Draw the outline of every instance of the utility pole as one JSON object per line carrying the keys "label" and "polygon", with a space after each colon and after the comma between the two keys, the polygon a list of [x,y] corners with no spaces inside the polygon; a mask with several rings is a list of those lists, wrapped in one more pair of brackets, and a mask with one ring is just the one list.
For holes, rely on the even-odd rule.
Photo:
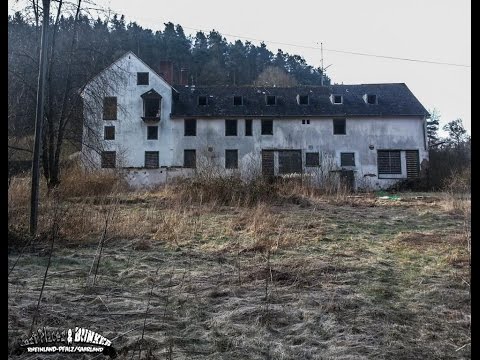
{"label": "utility pole", "polygon": [[43,4],[43,16],[40,53],[40,61],[37,88],[37,101],[35,125],[35,134],[32,167],[31,194],[30,221],[30,233],[32,236],[36,236],[37,225],[38,201],[39,195],[40,155],[42,132],[42,127],[44,115],[44,99],[45,79],[47,60],[47,41],[49,18],[50,0],[42,0]]}
{"label": "utility pole", "polygon": [[332,65],[333,64],[331,64],[326,67],[324,67],[323,50],[323,42],[320,43],[321,47],[321,68],[320,66],[321,72],[321,86],[325,85],[324,84],[324,74],[326,69]]}

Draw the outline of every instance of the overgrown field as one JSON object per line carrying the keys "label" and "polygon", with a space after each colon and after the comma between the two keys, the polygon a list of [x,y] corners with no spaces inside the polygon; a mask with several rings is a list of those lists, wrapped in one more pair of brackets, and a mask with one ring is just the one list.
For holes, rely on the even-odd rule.
{"label": "overgrown field", "polygon": [[[141,358],[152,359],[469,359],[470,355],[469,228],[468,200],[456,199],[441,193],[399,193],[400,199],[380,199],[373,194],[346,196],[289,196],[248,207],[224,206],[213,203],[180,203],[169,188],[147,192],[121,192],[107,196],[85,196],[46,200],[41,210],[40,228],[43,235],[26,246],[27,201],[18,194],[9,199],[9,228],[8,325],[9,351],[13,351],[16,339],[27,336],[34,317],[54,234],[53,253],[38,311],[35,327],[63,328],[81,326],[97,331],[111,340],[121,359]],[[38,354],[24,354],[14,358],[38,358]],[[57,354],[46,358],[63,357]]]}

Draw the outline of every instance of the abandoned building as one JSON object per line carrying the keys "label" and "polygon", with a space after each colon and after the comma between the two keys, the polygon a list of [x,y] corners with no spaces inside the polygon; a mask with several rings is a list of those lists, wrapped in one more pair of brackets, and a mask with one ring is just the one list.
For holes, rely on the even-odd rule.
{"label": "abandoned building", "polygon": [[82,151],[85,161],[100,168],[122,168],[130,182],[135,185],[150,185],[165,182],[178,175],[187,175],[211,165],[216,171],[250,173],[258,170],[262,175],[277,176],[299,174],[313,178],[335,173],[346,174],[354,187],[385,188],[402,179],[419,177],[428,159],[426,131],[426,118],[430,115],[404,83],[288,87],[216,86],[207,87],[171,84],[131,52],[127,53],[91,80],[82,91],[84,102],[84,145]]}

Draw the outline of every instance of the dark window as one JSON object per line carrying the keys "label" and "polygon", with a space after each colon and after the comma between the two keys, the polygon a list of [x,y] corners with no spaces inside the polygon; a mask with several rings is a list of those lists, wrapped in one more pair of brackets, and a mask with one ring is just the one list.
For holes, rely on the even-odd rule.
{"label": "dark window", "polygon": [[237,120],[225,120],[225,135],[228,136],[237,136]]}
{"label": "dark window", "polygon": [[145,99],[144,100],[144,116],[147,117],[160,117],[160,99],[156,98],[147,98]]}
{"label": "dark window", "polygon": [[400,151],[396,150],[380,150],[377,152],[378,170],[378,174],[401,174],[401,160]]}
{"label": "dark window", "polygon": [[105,97],[103,103],[103,119],[106,120],[116,120],[117,118],[117,97]]}
{"label": "dark window", "polygon": [[306,122],[303,118],[302,123],[303,124],[307,123]]}
{"label": "dark window", "polygon": [[273,120],[262,120],[261,123],[261,134],[264,135],[273,135]]}
{"label": "dark window", "polygon": [[237,169],[238,167],[238,150],[225,150],[225,168],[228,169]]}
{"label": "dark window", "polygon": [[145,168],[159,168],[159,152],[157,151],[145,151]]}
{"label": "dark window", "polygon": [[420,174],[419,171],[420,171],[419,164],[419,154],[418,150],[407,150],[406,153],[406,162],[407,178],[418,178]]}
{"label": "dark window", "polygon": [[101,154],[101,167],[104,168],[115,168],[116,164],[116,152],[114,151],[103,151]]}
{"label": "dark window", "polygon": [[373,94],[368,94],[367,97],[367,103],[370,104],[376,104],[377,102],[377,96]]}
{"label": "dark window", "polygon": [[105,126],[104,129],[104,139],[107,140],[114,140],[115,138],[115,126]]}
{"label": "dark window", "polygon": [[343,103],[343,99],[342,95],[333,95],[333,103],[336,104],[341,104]]}
{"label": "dark window", "polygon": [[233,100],[234,104],[234,106],[239,106],[243,105],[243,97],[241,96],[234,96]]}
{"label": "dark window", "polygon": [[147,129],[147,139],[150,140],[157,140],[158,138],[158,126],[148,126]]}
{"label": "dark window", "polygon": [[198,104],[199,106],[203,106],[207,105],[207,96],[198,96]]}
{"label": "dark window", "polygon": [[196,119],[185,119],[184,122],[184,136],[196,136]]}
{"label": "dark window", "polygon": [[346,134],[346,119],[334,119],[333,122],[333,133],[336,135],[342,134]]}
{"label": "dark window", "polygon": [[246,119],[245,122],[245,136],[252,136],[252,119]]}
{"label": "dark window", "polygon": [[309,96],[307,95],[299,95],[299,104],[302,105],[308,105],[309,103]]}
{"label": "dark window", "polygon": [[310,124],[310,120],[309,119],[305,120],[306,119],[302,120],[302,124]]}
{"label": "dark window", "polygon": [[300,150],[283,150],[278,152],[279,174],[302,173],[302,156]]}
{"label": "dark window", "polygon": [[266,95],[266,105],[276,105],[276,96],[272,95]]}
{"label": "dark window", "polygon": [[319,166],[319,153],[317,152],[307,152],[306,154],[305,165],[311,167],[315,166]]}
{"label": "dark window", "polygon": [[307,124],[310,124],[310,120],[308,118],[306,121]]}
{"label": "dark window", "polygon": [[187,168],[196,168],[196,150],[184,150],[184,167]]}
{"label": "dark window", "polygon": [[340,166],[355,166],[355,154],[350,152],[340,153]]}
{"label": "dark window", "polygon": [[147,72],[137,72],[137,85],[148,85],[149,83],[149,73]]}

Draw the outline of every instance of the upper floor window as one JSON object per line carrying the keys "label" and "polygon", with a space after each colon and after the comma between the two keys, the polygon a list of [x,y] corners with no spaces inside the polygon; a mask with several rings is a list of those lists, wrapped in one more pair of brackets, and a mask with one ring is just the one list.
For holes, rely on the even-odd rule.
{"label": "upper floor window", "polygon": [[266,105],[276,105],[276,96],[272,95],[266,95]]}
{"label": "upper floor window", "polygon": [[228,136],[237,136],[237,120],[225,120],[225,135]]}
{"label": "upper floor window", "polygon": [[153,88],[147,92],[141,95],[143,102],[143,107],[144,113],[143,120],[151,120],[156,121],[160,120],[161,106],[161,99],[162,99],[161,95],[157,93]]}
{"label": "upper floor window", "polygon": [[331,100],[332,104],[343,104],[343,96],[341,95],[333,95],[335,94],[331,95]]}
{"label": "upper floor window", "polygon": [[117,118],[117,97],[105,97],[103,103],[103,119],[106,120],[116,120]]}
{"label": "upper floor window", "polygon": [[252,119],[245,119],[245,136],[252,136]]}
{"label": "upper floor window", "polygon": [[270,120],[262,119],[261,124],[261,134],[264,135],[273,135],[273,120]]}
{"label": "upper floor window", "polygon": [[234,106],[239,106],[243,105],[243,97],[241,96],[234,96],[233,98],[233,102]]}
{"label": "upper floor window", "polygon": [[208,96],[201,95],[203,96],[198,96],[198,105],[201,106],[206,106],[208,104],[207,97]]}
{"label": "upper floor window", "polygon": [[333,134],[336,135],[345,135],[346,133],[346,119],[333,119]]}
{"label": "upper floor window", "polygon": [[104,139],[107,140],[114,140],[115,138],[115,126],[105,126],[104,129]]}
{"label": "upper floor window", "polygon": [[147,129],[147,140],[157,140],[158,138],[158,126],[148,126]]}
{"label": "upper floor window", "polygon": [[307,95],[298,95],[298,96],[297,100],[299,105],[308,105],[309,103],[309,96]]}
{"label": "upper floor window", "polygon": [[197,122],[196,124],[196,119],[185,119],[184,122],[184,136],[196,136],[196,128]]}
{"label": "upper floor window", "polygon": [[365,94],[364,97],[365,102],[368,104],[376,104],[378,103],[378,99],[376,94]]}
{"label": "upper floor window", "polygon": [[149,73],[147,72],[137,72],[137,85],[149,85]]}
{"label": "upper floor window", "polygon": [[101,154],[101,167],[104,168],[115,168],[116,166],[116,152],[114,151],[103,151]]}

